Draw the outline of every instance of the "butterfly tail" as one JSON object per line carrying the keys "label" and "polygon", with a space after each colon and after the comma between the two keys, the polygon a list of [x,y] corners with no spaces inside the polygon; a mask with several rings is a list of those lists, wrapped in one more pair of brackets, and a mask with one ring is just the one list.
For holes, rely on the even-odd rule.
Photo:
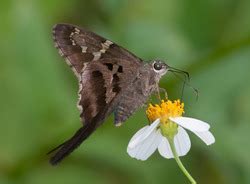
{"label": "butterfly tail", "polygon": [[52,152],[56,151],[56,153],[50,158],[50,162],[52,165],[56,165],[72,152],[85,140],[92,134],[95,129],[96,128],[94,124],[90,123],[91,124],[87,124],[79,129],[71,138],[58,146],[49,152],[48,154],[52,153]]}

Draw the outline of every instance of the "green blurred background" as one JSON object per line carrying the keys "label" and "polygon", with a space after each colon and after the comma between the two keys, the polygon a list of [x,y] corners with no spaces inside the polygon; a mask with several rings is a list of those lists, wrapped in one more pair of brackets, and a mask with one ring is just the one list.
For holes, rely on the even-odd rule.
{"label": "green blurred background", "polygon": [[[154,183],[188,183],[187,179],[181,173],[174,160],[168,160],[163,158],[157,153],[144,162],[130,158],[126,152],[128,142],[134,133],[147,122],[143,109],[139,111],[120,128],[113,127],[112,116],[78,149],[69,157],[56,167],[49,166],[46,152],[72,135],[80,126],[79,113],[76,107],[78,84],[74,75],[53,46],[51,31],[53,25],[60,22],[76,24],[89,29],[123,46],[145,60],[157,58],[166,60],[169,65],[186,70],[191,73],[191,85],[199,89],[199,98],[197,102],[193,90],[187,87],[184,95],[186,116],[192,116],[206,121],[211,124],[211,130],[216,138],[216,143],[208,147],[196,137],[190,134],[192,142],[191,152],[181,159],[198,183],[207,184],[221,184],[250,183],[250,135],[250,84],[250,0],[212,0],[208,1],[190,0],[147,0],[143,1],[121,0],[94,0],[90,1],[78,0],[67,1],[55,0],[0,0],[0,165],[0,184],[37,184],[88,183],[92,184],[141,183],[149,184]],[[171,99],[180,98],[182,81],[170,74],[162,80],[160,85],[168,90]]]}

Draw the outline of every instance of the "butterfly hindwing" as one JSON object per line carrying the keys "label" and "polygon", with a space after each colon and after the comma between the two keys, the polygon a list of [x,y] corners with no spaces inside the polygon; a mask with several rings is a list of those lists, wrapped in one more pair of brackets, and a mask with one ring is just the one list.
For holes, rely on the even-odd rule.
{"label": "butterfly hindwing", "polygon": [[[105,109],[110,113],[112,112],[113,108],[117,105],[121,98],[115,99],[122,95],[124,89],[125,92],[126,90],[136,77],[139,71],[134,69],[137,68],[130,61],[119,59],[114,58],[112,59],[102,59],[97,62],[91,62],[86,68],[82,74],[82,86],[85,85],[85,86],[81,88],[79,97],[80,97],[78,105],[81,111],[81,117],[84,122],[91,121],[91,119],[95,117],[98,113]],[[107,116],[106,111],[102,118],[103,120]]]}

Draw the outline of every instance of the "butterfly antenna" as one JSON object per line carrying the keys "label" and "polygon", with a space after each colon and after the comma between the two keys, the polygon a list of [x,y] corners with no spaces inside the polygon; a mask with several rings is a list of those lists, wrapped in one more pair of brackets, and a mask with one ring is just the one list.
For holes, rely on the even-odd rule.
{"label": "butterfly antenna", "polygon": [[189,83],[190,80],[190,76],[188,72],[183,70],[178,69],[173,67],[169,67],[170,69],[168,70],[175,73],[179,73],[184,75],[185,77],[185,81],[187,78]]}
{"label": "butterfly antenna", "polygon": [[[195,93],[196,97],[196,101],[198,101],[199,93],[198,89],[197,89],[190,85],[190,77],[189,73],[183,70],[178,69],[171,67],[170,67],[169,71],[171,71],[176,77],[182,81],[183,81],[181,96],[181,100],[182,102],[185,88],[186,85],[192,89]],[[178,76],[177,74],[182,74],[184,75],[184,79]]]}

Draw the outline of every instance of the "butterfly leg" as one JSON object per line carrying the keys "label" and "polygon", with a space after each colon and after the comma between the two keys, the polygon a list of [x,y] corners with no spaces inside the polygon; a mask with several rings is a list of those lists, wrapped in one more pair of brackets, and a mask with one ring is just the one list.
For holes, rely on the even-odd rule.
{"label": "butterfly leg", "polygon": [[160,86],[157,86],[157,95],[160,102],[161,100],[160,89],[162,89],[158,87]]}
{"label": "butterfly leg", "polygon": [[168,99],[168,95],[166,89],[162,88],[161,89],[158,85],[156,92],[159,100],[161,101],[162,97],[161,99],[161,93],[164,93],[164,98],[167,99]]}

